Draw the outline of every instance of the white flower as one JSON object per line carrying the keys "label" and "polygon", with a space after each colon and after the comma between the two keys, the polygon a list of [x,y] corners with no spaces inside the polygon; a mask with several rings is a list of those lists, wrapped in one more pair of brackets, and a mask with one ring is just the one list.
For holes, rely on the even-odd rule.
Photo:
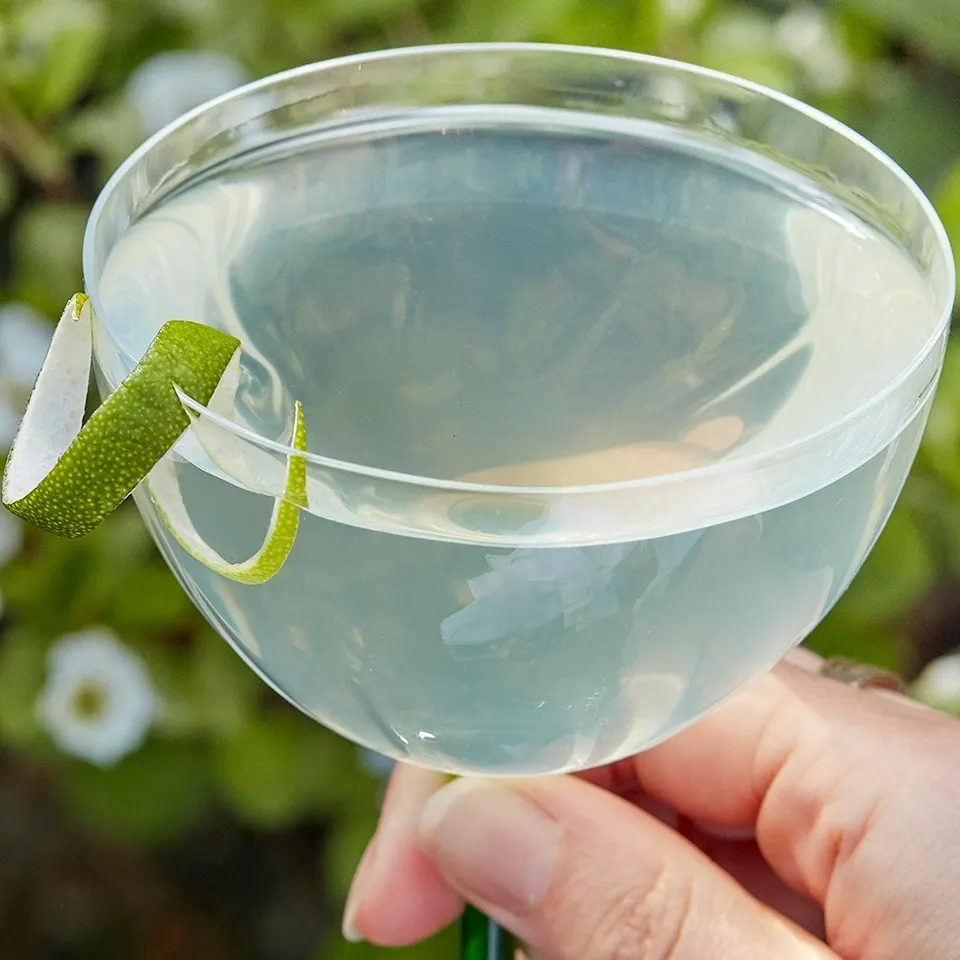
{"label": "white flower", "polygon": [[65,752],[80,757],[100,766],[110,766],[140,746],[145,738],[159,706],[159,701],[144,663],[106,628],[94,628],[61,637],[49,653],[49,674],[38,703],[40,717],[57,746]]}
{"label": "white flower", "polygon": [[910,688],[914,697],[932,707],[954,713],[960,713],[960,652],[936,659],[928,664]]}
{"label": "white flower", "polygon": [[0,382],[27,392],[32,388],[49,348],[54,328],[42,314],[26,304],[14,302],[0,307]]}
{"label": "white flower", "polygon": [[0,507],[0,569],[18,554],[22,543],[22,528],[20,522],[10,513]]}
{"label": "white flower", "polygon": [[168,51],[154,56],[139,66],[129,78],[126,93],[138,111],[142,127],[147,134],[153,134],[190,110],[245,83],[248,78],[244,70],[230,58],[216,53],[201,51]]}
{"label": "white flower", "polygon": [[822,93],[837,93],[846,88],[851,81],[852,65],[850,58],[840,42],[830,22],[819,9],[811,6],[799,6],[788,11],[778,22],[776,29],[777,44],[781,52],[793,59],[803,70],[812,87]]}

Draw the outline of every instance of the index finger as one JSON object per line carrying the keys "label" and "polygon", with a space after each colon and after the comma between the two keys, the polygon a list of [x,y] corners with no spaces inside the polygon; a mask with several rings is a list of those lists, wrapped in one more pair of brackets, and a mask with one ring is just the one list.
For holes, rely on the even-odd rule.
{"label": "index finger", "polygon": [[[922,849],[917,813],[934,814],[937,794],[947,798],[959,785],[942,782],[954,778],[948,758],[960,756],[960,723],[898,697],[847,687],[785,662],[684,731],[660,745],[613,766],[585,774],[595,783],[629,794],[631,785],[690,819],[730,827],[755,826],[759,845],[770,863],[787,883],[826,906],[831,877],[879,820],[891,831],[890,845],[882,852],[889,865],[899,843]],[[916,810],[917,797],[922,797],[922,810]]]}

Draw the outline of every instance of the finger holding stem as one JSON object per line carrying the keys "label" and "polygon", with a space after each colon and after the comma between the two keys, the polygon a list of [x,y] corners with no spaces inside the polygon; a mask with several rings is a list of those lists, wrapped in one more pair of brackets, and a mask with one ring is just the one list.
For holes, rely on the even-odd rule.
{"label": "finger holding stem", "polygon": [[[399,859],[380,861],[376,872],[358,877],[353,896],[360,931],[375,943],[398,946],[431,935],[457,917],[466,899],[551,960],[616,956],[642,945],[650,958],[758,956],[799,957],[861,956],[941,960],[960,939],[960,917],[945,899],[960,882],[960,871],[944,838],[960,833],[954,800],[960,784],[953,757],[960,757],[960,723],[887,692],[852,688],[786,663],[671,740],[634,758],[584,775],[527,781],[465,779],[447,784],[437,775],[398,764],[383,812],[377,837],[388,837]],[[688,820],[735,832],[748,829],[760,854],[786,887],[824,907],[827,938],[835,953],[774,910],[759,902],[684,836],[616,792],[635,798],[641,792]]]}

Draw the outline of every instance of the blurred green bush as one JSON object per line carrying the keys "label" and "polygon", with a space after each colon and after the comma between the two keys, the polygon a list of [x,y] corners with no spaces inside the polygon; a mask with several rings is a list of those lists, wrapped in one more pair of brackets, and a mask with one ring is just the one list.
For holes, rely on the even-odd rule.
{"label": "blurred green bush", "polygon": [[[362,958],[376,951],[340,942],[338,918],[351,873],[374,824],[380,783],[353,747],[288,709],[213,635],[163,566],[132,509],[125,508],[96,534],[77,543],[55,540],[0,518],[0,938],[4,957],[188,958]],[[771,85],[813,103],[853,126],[897,159],[935,199],[956,247],[960,247],[960,7],[958,0],[841,0],[827,4],[721,0],[247,0],[241,5],[217,0],[0,0],[0,451],[23,403],[37,350],[23,348],[80,285],[80,239],[90,204],[109,174],[165,112],[175,114],[222,84],[351,51],[432,41],[525,39],[625,47],[698,62]],[[915,674],[960,643],[960,346],[953,345],[923,448],[900,505],[854,586],[810,642],[824,653],[843,653]],[[103,768],[67,755],[51,741],[36,707],[48,678],[48,651],[64,636],[93,628],[109,630],[142,658],[157,694],[157,714],[146,742],[115,765]],[[147,59],[171,49],[221,55],[179,64],[190,79],[173,83],[158,102],[137,70]],[[960,707],[957,670],[941,670],[932,697],[952,709]],[[400,956],[451,957],[452,940],[443,937]],[[22,332],[4,348],[3,323]]]}

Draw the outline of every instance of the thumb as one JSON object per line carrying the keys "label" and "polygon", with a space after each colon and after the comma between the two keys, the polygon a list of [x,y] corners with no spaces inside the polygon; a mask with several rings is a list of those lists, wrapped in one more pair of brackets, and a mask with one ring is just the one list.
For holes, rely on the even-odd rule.
{"label": "thumb", "polygon": [[491,781],[464,778],[443,787],[430,798],[421,815],[419,834],[422,849],[460,893],[522,939],[538,954],[557,960],[729,960],[734,957],[788,960],[838,960],[827,948],[754,899],[706,857],[659,821],[611,794],[578,779],[561,777],[534,781]]}

